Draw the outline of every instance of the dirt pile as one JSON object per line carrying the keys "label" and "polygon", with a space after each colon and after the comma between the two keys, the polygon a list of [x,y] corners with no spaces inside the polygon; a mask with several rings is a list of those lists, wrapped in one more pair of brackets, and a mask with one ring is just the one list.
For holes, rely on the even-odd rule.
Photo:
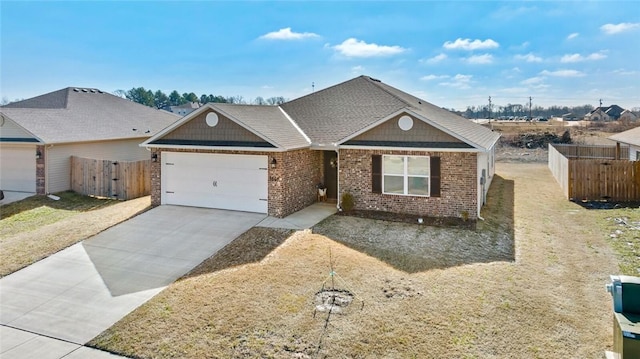
{"label": "dirt pile", "polygon": [[561,135],[547,131],[545,132],[532,132],[508,135],[502,135],[501,140],[502,144],[513,147],[533,149],[536,148],[544,148],[546,149],[549,143],[563,143],[567,144],[572,143],[570,132],[567,130]]}

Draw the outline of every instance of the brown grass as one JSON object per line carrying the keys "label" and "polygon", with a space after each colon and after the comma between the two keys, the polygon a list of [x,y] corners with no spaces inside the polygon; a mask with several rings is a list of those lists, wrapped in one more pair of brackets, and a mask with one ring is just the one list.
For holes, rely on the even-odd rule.
{"label": "brown grass", "polygon": [[[286,233],[265,232],[248,236],[268,236],[263,254],[251,253],[251,240],[230,243],[227,255],[219,255],[171,286],[92,341],[91,345],[128,356],[143,358],[454,358],[602,358],[604,350],[612,346],[611,299],[604,289],[609,274],[618,272],[617,259],[608,243],[610,230],[597,224],[606,213],[587,210],[565,200],[544,164],[497,164],[498,174],[507,181],[514,181],[513,227],[515,236],[515,261],[465,264],[411,273],[398,269],[377,257],[350,248],[329,237],[298,231],[273,250]],[[357,298],[344,314],[315,313],[314,294],[332,280],[342,289],[350,290]],[[507,206],[510,202],[509,193],[496,187],[491,190],[492,200]],[[485,213],[488,224],[500,219],[500,213]],[[330,257],[337,276],[330,276]],[[371,236],[379,224],[371,220]]]}
{"label": "brown grass", "polygon": [[70,192],[58,193],[61,198],[58,202],[43,196],[33,196],[21,201],[5,205],[1,207],[2,216],[0,220],[0,277],[5,276],[98,233],[143,211],[150,208],[150,196],[124,202],[113,200],[99,199],[80,195]]}

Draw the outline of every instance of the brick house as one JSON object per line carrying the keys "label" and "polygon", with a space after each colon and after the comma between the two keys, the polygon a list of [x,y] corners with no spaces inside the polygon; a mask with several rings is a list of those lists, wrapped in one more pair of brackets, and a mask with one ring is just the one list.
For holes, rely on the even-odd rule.
{"label": "brick house", "polygon": [[339,207],[341,195],[348,192],[353,195],[356,209],[383,211],[440,217],[460,217],[477,218],[494,174],[494,149],[499,135],[486,128],[372,78],[361,76],[277,106],[261,106],[208,103],[151,137],[140,146],[150,148],[152,161],[152,205],[173,204],[258,212],[282,218],[317,201],[317,184],[322,183],[327,188],[327,198],[336,200]]}

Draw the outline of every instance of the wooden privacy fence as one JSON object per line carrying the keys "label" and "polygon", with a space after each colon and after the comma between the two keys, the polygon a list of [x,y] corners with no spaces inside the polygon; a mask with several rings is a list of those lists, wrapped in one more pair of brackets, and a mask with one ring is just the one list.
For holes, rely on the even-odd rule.
{"label": "wooden privacy fence", "polygon": [[[566,197],[572,200],[603,200],[627,202],[640,200],[640,161],[614,160],[608,157],[587,159],[577,158],[567,158],[560,152],[556,145],[549,145],[549,167],[554,176],[561,186]],[[586,153],[579,149],[575,149],[573,153]],[[602,155],[606,155],[608,149],[603,149]],[[610,146],[613,150],[615,155],[615,146]]]}
{"label": "wooden privacy fence", "polygon": [[116,161],[91,159],[71,156],[71,186],[73,191],[86,195],[89,195],[127,200],[149,195],[151,186],[150,175],[150,160],[134,161]]}

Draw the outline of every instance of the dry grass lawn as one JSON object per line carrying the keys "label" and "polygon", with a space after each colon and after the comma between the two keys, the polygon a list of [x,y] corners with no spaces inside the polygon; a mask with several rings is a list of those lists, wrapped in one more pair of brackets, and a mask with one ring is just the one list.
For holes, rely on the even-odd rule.
{"label": "dry grass lawn", "polygon": [[79,195],[72,192],[64,192],[56,194],[62,199],[55,201],[45,196],[33,196],[24,200],[4,205],[0,209],[0,277],[7,275],[100,232],[145,210],[150,207],[150,196],[123,202],[114,200],[100,199]]}
{"label": "dry grass lawn", "polygon": [[[544,164],[498,163],[497,170],[504,184],[513,183],[512,191],[505,185],[492,187],[485,217],[488,224],[480,224],[478,231],[513,232],[515,253],[512,259],[481,260],[462,253],[463,263],[449,263],[439,268],[403,270],[397,258],[386,256],[380,241],[397,239],[388,231],[368,245],[361,240],[359,250],[352,249],[356,234],[337,231],[331,238],[319,234],[253,229],[92,341],[93,346],[138,358],[603,358],[604,350],[612,347],[611,300],[604,287],[609,275],[619,271],[617,258],[611,244],[611,212],[587,210],[563,199],[559,188]],[[355,296],[353,303],[341,314],[315,311],[315,294],[324,286],[331,286],[332,280],[337,288],[350,291]],[[474,246],[450,246],[446,248],[453,256]],[[376,236],[380,223],[370,220],[368,236]],[[627,215],[640,220],[639,210],[631,210]],[[455,236],[473,237],[478,234],[455,232]],[[501,223],[502,229],[488,228],[490,223]],[[501,215],[511,213],[512,217],[500,222]],[[437,239],[456,243],[453,237]],[[331,276],[330,257],[336,275]],[[513,204],[512,210],[501,208]]]}

